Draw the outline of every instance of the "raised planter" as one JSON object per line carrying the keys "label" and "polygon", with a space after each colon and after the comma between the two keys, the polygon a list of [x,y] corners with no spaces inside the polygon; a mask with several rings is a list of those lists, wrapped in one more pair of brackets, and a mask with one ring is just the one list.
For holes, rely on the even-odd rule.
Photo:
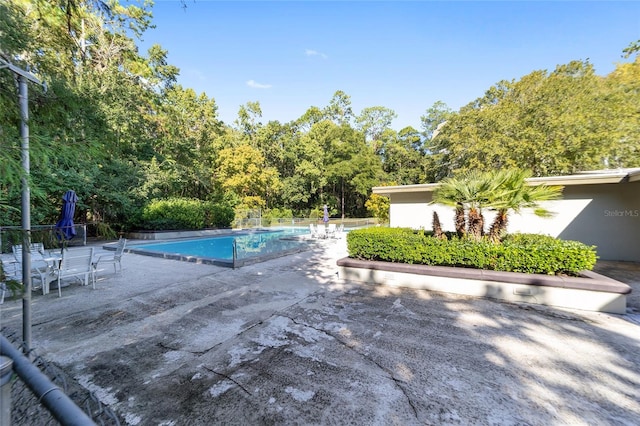
{"label": "raised planter", "polygon": [[339,278],[373,284],[419,289],[473,296],[485,297],[514,302],[525,302],[551,306],[619,314],[626,314],[626,295],[631,292],[631,286],[590,271],[584,271],[580,277],[556,276],[460,268],[359,260],[346,257],[338,260]]}

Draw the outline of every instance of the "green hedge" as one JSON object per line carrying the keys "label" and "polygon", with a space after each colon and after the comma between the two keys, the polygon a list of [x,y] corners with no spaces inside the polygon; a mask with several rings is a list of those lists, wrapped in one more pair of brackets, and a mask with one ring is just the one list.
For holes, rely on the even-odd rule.
{"label": "green hedge", "polygon": [[495,243],[485,239],[476,241],[451,235],[446,240],[434,238],[431,234],[406,228],[368,228],[350,231],[347,235],[347,244],[350,257],[365,260],[376,260],[403,263],[462,267],[513,272],[548,274],[563,274],[576,275],[583,270],[590,270],[594,267],[597,257],[595,248],[576,241],[561,240],[548,236],[533,234],[515,234],[507,236],[502,243]]}
{"label": "green hedge", "polygon": [[234,210],[228,205],[194,199],[174,198],[162,200],[154,200],[144,207],[142,214],[142,222],[141,226],[145,229],[162,230],[175,230],[182,229],[195,230],[207,228],[224,228],[230,226],[234,218]]}
{"label": "green hedge", "polygon": [[235,217],[234,209],[230,205],[211,202],[205,202],[205,227],[224,228],[230,227]]}
{"label": "green hedge", "polygon": [[[262,220],[262,226],[270,226],[275,223],[279,219],[293,219],[293,213],[291,209],[281,208],[283,209],[276,208],[272,208],[263,213],[261,218]],[[290,223],[290,221],[287,222]]]}

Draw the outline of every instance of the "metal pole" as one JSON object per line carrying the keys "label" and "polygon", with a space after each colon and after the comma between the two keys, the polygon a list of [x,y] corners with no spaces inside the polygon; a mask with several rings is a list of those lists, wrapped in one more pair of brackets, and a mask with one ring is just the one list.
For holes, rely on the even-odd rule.
{"label": "metal pole", "polygon": [[22,143],[21,147],[22,167],[23,165],[22,188],[21,206],[22,212],[22,248],[23,252],[22,259],[22,278],[24,287],[23,300],[23,340],[26,346],[28,352],[31,348],[31,266],[30,245],[31,241],[30,200],[29,175],[30,175],[28,109],[28,93],[27,78],[23,75],[19,75],[19,101],[21,117],[21,124],[20,131]]}
{"label": "metal pole", "polygon": [[54,383],[24,355],[9,342],[4,336],[0,334],[0,355],[4,355],[12,359],[14,371],[60,424],[65,425],[94,426],[95,422],[79,407]]}
{"label": "metal pole", "polygon": [[236,267],[237,254],[237,250],[236,241],[234,237],[232,245],[232,266],[234,270]]}
{"label": "metal pole", "polygon": [[13,372],[12,368],[13,366],[13,362],[10,357],[0,356],[0,425],[11,426],[11,388],[12,386],[11,379]]}

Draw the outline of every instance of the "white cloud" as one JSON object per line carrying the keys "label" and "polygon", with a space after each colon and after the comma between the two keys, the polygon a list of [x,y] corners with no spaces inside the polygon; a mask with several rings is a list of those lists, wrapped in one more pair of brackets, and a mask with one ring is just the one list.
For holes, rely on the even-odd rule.
{"label": "white cloud", "polygon": [[267,89],[272,87],[272,85],[270,84],[262,84],[257,82],[253,80],[249,80],[245,83],[250,87],[260,89]]}
{"label": "white cloud", "polygon": [[187,74],[198,81],[205,82],[207,79],[204,73],[198,69],[189,69],[185,71],[185,74]]}
{"label": "white cloud", "polygon": [[308,49],[307,50],[306,48],[305,53],[307,56],[319,56],[324,59],[326,59],[329,57],[325,54],[314,50]]}

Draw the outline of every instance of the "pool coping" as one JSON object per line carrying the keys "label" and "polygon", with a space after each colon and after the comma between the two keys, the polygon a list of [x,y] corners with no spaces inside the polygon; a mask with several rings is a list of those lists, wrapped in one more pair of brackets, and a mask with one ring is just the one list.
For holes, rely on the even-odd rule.
{"label": "pool coping", "polygon": [[[193,230],[179,230],[157,231],[141,231],[131,232],[127,234],[127,239],[144,240],[153,240],[157,241],[178,239],[183,238],[212,237],[217,236],[232,235],[236,233],[249,231],[249,229],[231,228],[217,228],[213,229]],[[255,228],[259,230],[263,228]]]}
{"label": "pool coping", "polygon": [[[207,235],[199,235],[184,236],[173,238],[165,238],[161,240],[155,240],[147,239],[138,247],[126,246],[124,252],[129,253],[147,256],[188,262],[193,263],[212,265],[231,268],[237,268],[248,265],[263,262],[292,254],[306,251],[310,249],[309,240],[302,235],[298,236],[285,236],[280,239],[295,240],[301,242],[305,242],[308,244],[300,244],[296,247],[291,248],[272,253],[263,254],[240,259],[226,259],[176,253],[168,253],[144,248],[144,245],[151,245],[166,242],[178,241],[187,238],[191,238],[195,239],[239,235],[245,235],[255,233],[259,233],[272,232],[273,230],[261,228],[249,229],[235,230],[236,232],[219,233]],[[113,250],[116,248],[112,245],[104,245],[102,249],[109,250]]]}

